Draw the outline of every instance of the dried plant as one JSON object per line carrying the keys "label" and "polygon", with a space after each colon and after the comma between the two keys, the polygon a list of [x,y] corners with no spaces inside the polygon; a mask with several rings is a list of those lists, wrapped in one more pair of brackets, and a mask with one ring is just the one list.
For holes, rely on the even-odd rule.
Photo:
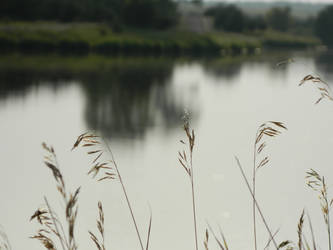
{"label": "dried plant", "polygon": [[0,228],[0,250],[11,250],[12,248],[6,233],[5,232],[2,228],[1,226]]}
{"label": "dried plant", "polygon": [[329,244],[329,250],[331,250],[331,239],[330,234],[331,236],[330,229],[330,219],[329,212],[330,214],[330,209],[333,203],[333,198],[330,202],[329,200],[327,190],[327,185],[326,185],[324,177],[319,175],[319,173],[312,169],[309,169],[311,170],[307,172],[306,178],[307,180],[307,184],[310,188],[319,193],[319,197],[321,209],[327,229]]}
{"label": "dried plant", "polygon": [[312,244],[313,250],[316,250],[317,249],[316,244],[314,233],[313,227],[312,224],[311,219],[308,213],[307,212],[307,216],[309,224],[310,232],[311,232]]}
{"label": "dried plant", "polygon": [[[78,137],[73,146],[72,150],[73,150],[80,146],[89,148],[90,150],[86,153],[93,156],[92,166],[89,171],[87,175],[92,175],[94,179],[101,172],[102,172],[100,177],[99,177],[98,181],[106,180],[110,180],[118,178],[122,188],[131,216],[133,222],[135,227],[137,236],[140,244],[141,249],[144,250],[143,242],[140,234],[134,214],[133,209],[128,196],[124,183],[114,156],[109,144],[105,142],[102,138],[94,134],[90,133],[83,133]],[[98,161],[102,156],[105,152],[103,146],[104,143],[107,149],[107,150],[111,157],[111,160],[104,162],[100,162]]]}
{"label": "dried plant", "polygon": [[180,142],[183,144],[188,146],[188,150],[183,150],[178,152],[179,157],[178,158],[179,162],[186,172],[189,178],[191,183],[192,199],[192,204],[193,216],[194,226],[195,244],[196,250],[198,250],[197,224],[196,213],[195,192],[194,187],[193,166],[192,158],[193,154],[193,150],[195,141],[195,137],[194,130],[190,128],[189,121],[189,116],[185,113],[184,120],[184,124],[183,128],[186,134],[187,139],[187,143],[182,140]]}
{"label": "dried plant", "polygon": [[150,208],[150,217],[148,229],[147,234],[146,249],[147,250],[149,249],[150,237],[151,233],[152,221],[152,213]]}
{"label": "dried plant", "polygon": [[292,250],[295,248],[292,246],[292,242],[288,240],[284,241],[279,244],[277,249],[280,249],[285,248],[287,250]]}
{"label": "dried plant", "polygon": [[208,246],[209,238],[209,234],[207,229],[206,228],[205,235],[204,242],[203,242],[205,250],[209,250]]}
{"label": "dried plant", "polygon": [[78,210],[77,201],[80,188],[76,189],[74,193],[67,192],[64,180],[59,168],[55,152],[52,146],[51,148],[44,143],[42,145],[46,153],[44,160],[45,166],[50,169],[57,184],[57,189],[63,199],[65,206],[65,216],[67,224],[67,235],[65,232],[63,225],[57,215],[52,209],[46,197],[44,199],[46,208],[38,208],[31,217],[30,220],[36,219],[41,226],[41,228],[37,231],[36,235],[32,236],[31,238],[39,240],[46,249],[57,249],[56,245],[53,238],[57,238],[63,250],[76,250],[77,246],[74,233],[76,219]]}
{"label": "dried plant", "polygon": [[318,77],[315,77],[311,75],[307,75],[300,81],[299,86],[300,86],[307,82],[311,82],[312,84],[316,84],[316,86],[319,92],[320,96],[315,103],[316,104],[317,104],[322,100],[326,98],[327,99],[333,101],[333,99],[330,93],[330,89],[327,83]]}
{"label": "dried plant", "polygon": [[303,231],[304,217],[304,211],[303,209],[301,216],[299,220],[297,232],[298,234],[298,248],[301,250],[303,249],[303,242],[302,240],[303,236],[302,229]]}
{"label": "dried plant", "polygon": [[84,133],[80,135],[79,135],[72,148],[72,150],[76,149],[79,146],[84,147],[89,149],[87,153],[89,155],[93,156],[93,159],[91,163],[91,167],[89,171],[88,170],[88,175],[90,175],[94,178],[98,175],[100,174],[100,177],[98,177],[98,181],[101,181],[111,179],[115,179],[116,175],[114,172],[114,166],[113,161],[100,161],[102,158],[103,153],[104,155],[104,149],[102,144],[100,140],[100,137],[91,133]]}
{"label": "dried plant", "polygon": [[[278,136],[282,130],[287,130],[286,126],[282,122],[274,121],[269,121],[262,124],[257,130],[255,139],[253,157],[253,163],[252,186],[252,191],[255,199],[256,195],[256,174],[259,169],[265,166],[269,163],[270,159],[268,155],[264,154],[267,143],[267,138],[272,138]],[[253,199],[253,207],[252,205],[253,213],[253,221],[254,243],[255,249],[257,249],[256,221],[256,211],[255,202]]]}
{"label": "dried plant", "polygon": [[275,240],[271,230],[268,225],[261,210],[253,192],[251,189],[250,185],[247,179],[243,169],[239,160],[235,155],[235,159],[239,168],[240,171],[243,177],[247,187],[252,197],[257,210],[258,210],[259,213],[266,228],[267,232],[268,232],[273,243],[276,248],[276,249],[280,249],[279,248]]}
{"label": "dried plant", "polygon": [[98,250],[105,250],[105,242],[104,225],[104,214],[102,204],[99,200],[98,205],[99,217],[97,220],[97,228],[99,232],[101,237],[101,242],[95,234],[90,231],[89,230],[90,237],[95,244]]}
{"label": "dried plant", "polygon": [[[266,250],[267,248],[268,250],[271,243],[272,239],[270,236],[267,242],[265,247],[263,248]],[[280,229],[277,229],[273,235],[274,239],[278,233]]]}
{"label": "dried plant", "polygon": [[219,239],[212,228],[208,222],[207,221],[207,225],[209,229],[213,235],[214,238],[219,247],[219,249],[224,250],[228,250],[228,245],[225,237],[220,226],[219,227],[219,231],[221,239]]}

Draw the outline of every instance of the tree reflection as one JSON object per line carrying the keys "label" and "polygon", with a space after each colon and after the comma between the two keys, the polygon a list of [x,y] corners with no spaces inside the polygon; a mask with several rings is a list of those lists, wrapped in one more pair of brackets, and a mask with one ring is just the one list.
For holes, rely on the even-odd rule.
{"label": "tree reflection", "polygon": [[139,137],[143,136],[149,127],[160,125],[168,129],[178,124],[184,109],[184,106],[176,101],[170,93],[171,89],[169,83],[173,68],[173,64],[169,61],[149,60],[134,60],[132,59],[115,65],[101,74],[93,74],[85,78],[83,85],[86,95],[86,101],[85,116],[88,127],[100,131],[105,137]]}
{"label": "tree reflection", "polygon": [[[318,70],[326,76],[330,78],[332,78],[333,70],[332,72],[333,66],[333,50],[329,50],[331,51],[326,51],[318,55],[315,59],[315,63]],[[325,80],[324,78],[323,80]]]}

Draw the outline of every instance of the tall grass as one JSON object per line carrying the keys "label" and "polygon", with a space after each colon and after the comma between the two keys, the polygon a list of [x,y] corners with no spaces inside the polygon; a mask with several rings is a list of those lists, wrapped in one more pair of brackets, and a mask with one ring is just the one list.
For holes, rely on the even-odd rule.
{"label": "tall grass", "polygon": [[262,156],[264,154],[267,143],[267,138],[272,137],[271,138],[275,137],[281,133],[281,129],[287,130],[286,126],[282,122],[274,121],[268,121],[268,122],[261,124],[258,129],[256,133],[253,152],[253,164],[252,181],[253,203],[252,209],[253,211],[253,221],[254,243],[254,249],[257,250],[257,240],[256,217],[256,175],[257,171],[268,164],[270,160],[268,155]]}
{"label": "tall grass", "polygon": [[45,208],[38,208],[31,217],[30,220],[37,220],[40,225],[40,228],[35,235],[30,238],[39,240],[46,249],[57,249],[57,245],[56,240],[63,250],[77,250],[77,245],[74,232],[78,209],[77,202],[80,189],[78,187],[74,193],[69,192],[66,187],[64,179],[59,167],[56,155],[54,148],[43,143],[42,145],[46,153],[44,160],[45,166],[50,169],[56,182],[56,187],[62,198],[65,206],[64,216],[66,221],[67,231],[57,214],[52,208],[46,197],[44,197],[45,204]]}
{"label": "tall grass", "polygon": [[[188,154],[184,149],[182,152],[178,152],[179,157],[178,159],[182,167],[183,167],[187,174],[189,178],[191,183],[192,199],[192,207],[193,215],[194,229],[195,245],[195,249],[198,250],[198,243],[197,226],[196,209],[195,194],[194,181],[193,160],[193,150],[195,141],[195,137],[194,130],[190,130],[189,119],[188,114],[185,114],[184,129],[185,132],[187,137],[187,144],[182,140],[181,139],[181,143],[188,146]],[[187,156],[189,153],[189,157]]]}
{"label": "tall grass", "polygon": [[[93,134],[88,133],[84,133],[79,136],[74,144],[72,150],[76,148],[81,145],[83,147],[94,148],[86,153],[95,157],[92,162],[92,166],[88,173],[89,174],[93,174],[93,178],[97,176],[101,170],[103,170],[102,177],[97,180],[100,181],[114,179],[117,177],[121,185],[122,190],[126,200],[137,235],[140,245],[141,249],[144,250],[143,242],[140,234],[131,203],[124,183],[114,156],[110,147],[109,144],[105,143],[108,152],[112,159],[107,162],[103,162],[101,163],[98,161],[104,153],[104,149],[98,146],[102,143],[98,136]],[[114,169],[116,173],[112,173]],[[149,242],[149,237],[146,241]],[[98,147],[98,149],[95,148]]]}

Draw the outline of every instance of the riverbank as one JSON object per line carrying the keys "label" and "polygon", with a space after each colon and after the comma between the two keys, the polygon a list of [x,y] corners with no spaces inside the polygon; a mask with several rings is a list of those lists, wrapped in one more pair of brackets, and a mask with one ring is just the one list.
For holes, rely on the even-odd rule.
{"label": "riverbank", "polygon": [[0,25],[0,51],[44,52],[79,53],[123,54],[141,54],[194,55],[207,54],[216,55],[221,53],[228,54],[254,53],[258,48],[269,47],[277,48],[282,47],[303,48],[312,47],[320,45],[319,40],[314,37],[302,37],[294,35],[269,31],[259,33],[243,34],[216,32],[201,34],[181,30],[177,29],[165,31],[127,30],[120,33],[115,33],[107,24],[87,23],[72,23],[66,24],[55,22],[2,22]]}

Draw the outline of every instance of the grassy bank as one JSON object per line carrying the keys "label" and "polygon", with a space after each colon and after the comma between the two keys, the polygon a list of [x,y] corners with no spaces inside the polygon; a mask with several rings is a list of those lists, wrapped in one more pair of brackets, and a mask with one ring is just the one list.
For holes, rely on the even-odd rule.
{"label": "grassy bank", "polygon": [[318,45],[320,41],[311,37],[302,37],[278,33],[268,32],[257,34],[234,34],[217,32],[204,34],[198,34],[186,31],[176,30],[163,31],[129,30],[119,33],[114,33],[110,27],[106,24],[84,23],[75,23],[65,24],[54,22],[16,22],[4,23],[0,23],[0,50],[5,51],[46,52],[54,51],[68,53],[86,53],[90,52],[108,54],[168,54],[178,55],[215,54],[220,54],[221,51],[226,54],[247,52],[252,53],[257,48],[261,48],[265,46],[276,47],[309,47]]}

